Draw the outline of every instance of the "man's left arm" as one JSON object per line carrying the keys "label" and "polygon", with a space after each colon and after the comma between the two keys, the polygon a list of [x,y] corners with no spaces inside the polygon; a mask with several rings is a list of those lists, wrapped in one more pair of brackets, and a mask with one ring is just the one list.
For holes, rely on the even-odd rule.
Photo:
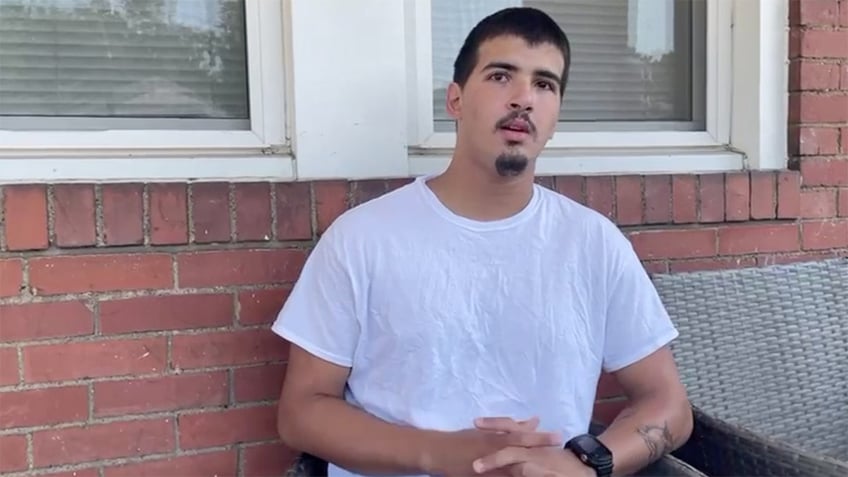
{"label": "man's left arm", "polygon": [[641,469],[684,444],[691,434],[693,423],[692,411],[685,389],[681,383],[671,351],[666,346],[640,360],[613,373],[628,399],[628,405],[598,438],[613,452],[613,476],[629,475]]}

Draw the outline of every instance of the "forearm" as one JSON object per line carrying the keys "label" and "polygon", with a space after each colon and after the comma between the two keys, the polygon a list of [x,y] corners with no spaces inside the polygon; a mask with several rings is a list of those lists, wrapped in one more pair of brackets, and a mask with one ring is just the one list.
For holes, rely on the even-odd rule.
{"label": "forearm", "polygon": [[355,473],[378,475],[419,474],[430,473],[435,450],[445,439],[445,433],[417,429],[388,423],[352,406],[340,399],[327,396],[315,396],[288,412],[281,413],[279,426],[281,436],[287,445],[334,463]]}
{"label": "forearm", "polygon": [[692,428],[692,417],[691,408],[685,396],[655,396],[635,400],[632,405],[624,409],[614,421],[599,437],[613,452],[615,477],[630,475],[679,447],[689,438]]}

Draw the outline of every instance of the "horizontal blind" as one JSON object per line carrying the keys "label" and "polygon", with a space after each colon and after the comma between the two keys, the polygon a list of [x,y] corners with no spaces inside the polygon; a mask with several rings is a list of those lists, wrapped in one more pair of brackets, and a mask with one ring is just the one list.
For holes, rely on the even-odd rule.
{"label": "horizontal blind", "polygon": [[692,35],[701,29],[692,29],[692,21],[705,21],[703,15],[693,15],[693,3],[702,9],[704,0],[520,0],[494,2],[484,0],[433,0],[432,20],[434,76],[434,113],[437,121],[449,119],[445,111],[445,89],[452,76],[454,59],[464,38],[476,22],[509,3],[535,7],[547,12],[563,29],[569,37],[572,49],[571,70],[560,120],[571,122],[672,121],[690,121],[694,120],[692,104],[704,91],[693,91],[693,76],[693,61],[705,62],[703,55],[693,55]]}
{"label": "horizontal blind", "polygon": [[0,116],[98,117],[119,118],[207,118],[244,119],[248,117],[248,103],[244,0],[0,0]]}

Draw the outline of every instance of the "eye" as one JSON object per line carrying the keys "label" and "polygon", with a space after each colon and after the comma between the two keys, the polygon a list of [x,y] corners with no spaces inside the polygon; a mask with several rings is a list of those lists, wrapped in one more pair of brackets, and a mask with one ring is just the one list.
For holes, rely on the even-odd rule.
{"label": "eye", "polygon": [[488,78],[497,82],[502,82],[507,80],[508,79],[508,75],[506,73],[502,72],[495,72],[490,75]]}
{"label": "eye", "polygon": [[553,92],[557,91],[555,86],[552,82],[548,81],[538,81],[537,85],[542,88]]}

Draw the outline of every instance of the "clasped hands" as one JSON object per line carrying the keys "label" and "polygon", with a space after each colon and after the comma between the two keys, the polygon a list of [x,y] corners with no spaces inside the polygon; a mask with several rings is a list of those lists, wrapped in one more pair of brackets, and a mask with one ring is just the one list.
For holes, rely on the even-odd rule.
{"label": "clasped hands", "polygon": [[503,417],[489,417],[475,419],[475,428],[458,432],[458,436],[467,446],[461,454],[471,455],[471,470],[475,475],[485,477],[595,477],[595,471],[579,461],[577,457],[569,451],[563,449],[562,437],[557,434],[537,431],[539,420],[535,417],[525,421],[518,421]]}

